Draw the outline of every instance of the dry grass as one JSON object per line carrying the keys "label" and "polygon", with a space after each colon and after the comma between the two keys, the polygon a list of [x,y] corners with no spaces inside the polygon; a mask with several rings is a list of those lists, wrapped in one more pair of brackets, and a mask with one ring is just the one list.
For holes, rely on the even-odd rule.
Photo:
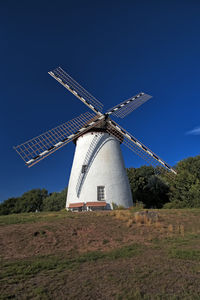
{"label": "dry grass", "polygon": [[172,224],[169,224],[168,227],[168,231],[169,233],[173,233],[174,229]]}
{"label": "dry grass", "polygon": [[179,232],[182,237],[183,235],[184,237],[185,233],[184,225],[180,224],[182,225],[178,225],[178,234]]}
{"label": "dry grass", "polygon": [[143,225],[147,225],[149,226],[153,224],[151,223],[153,223],[151,219],[149,219],[147,215],[137,215],[137,213],[134,217],[135,223],[138,225],[145,224]]}
{"label": "dry grass", "polygon": [[154,218],[154,219],[148,216],[148,212],[147,214],[146,211],[143,211],[143,213],[139,212],[132,212],[129,210],[114,210],[116,211],[112,211],[111,214],[112,215],[117,219],[125,222],[128,227],[130,227],[134,224],[136,224],[138,226],[142,225],[151,226],[153,225],[157,227],[161,227],[161,224],[159,220],[159,217]]}
{"label": "dry grass", "polygon": [[132,227],[132,226],[134,223],[134,218],[132,218],[128,219],[128,221],[126,223],[126,224],[128,227]]}
{"label": "dry grass", "polygon": [[[199,299],[200,291],[199,279],[200,269],[200,210],[149,210],[149,213],[158,212],[158,217],[150,219],[144,209],[138,214],[131,210],[117,210],[110,212],[106,211],[90,213],[78,213],[28,214],[13,216],[0,217],[0,249],[2,266],[0,279],[1,291],[0,298],[5,299],[75,299],[96,299],[100,300],[109,299],[164,299]],[[137,296],[134,291],[139,291]]]}
{"label": "dry grass", "polygon": [[162,230],[163,229],[163,225],[160,221],[156,221],[154,225],[155,227]]}

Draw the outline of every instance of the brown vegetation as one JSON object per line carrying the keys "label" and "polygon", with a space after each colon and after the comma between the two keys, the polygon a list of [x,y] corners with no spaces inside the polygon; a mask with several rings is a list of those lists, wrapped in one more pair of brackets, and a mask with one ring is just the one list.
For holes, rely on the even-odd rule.
{"label": "brown vegetation", "polygon": [[5,299],[11,298],[24,299],[51,299],[55,298],[64,299],[158,299],[171,299],[192,299],[200,293],[200,210],[158,210],[154,218],[150,218],[146,212],[139,213],[129,210],[118,210],[110,212],[70,213],[63,212],[30,214],[5,216],[0,218],[0,252],[2,265],[1,274],[1,294],[0,298]]}

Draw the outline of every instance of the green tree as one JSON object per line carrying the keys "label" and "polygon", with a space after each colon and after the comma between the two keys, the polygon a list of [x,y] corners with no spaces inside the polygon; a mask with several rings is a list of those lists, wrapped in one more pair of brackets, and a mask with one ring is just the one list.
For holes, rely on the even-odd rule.
{"label": "green tree", "polygon": [[43,206],[43,201],[48,195],[48,191],[45,189],[34,189],[24,193],[21,197],[15,198],[11,198],[3,202],[0,206],[0,214],[8,214],[15,213],[30,212],[41,211]]}
{"label": "green tree", "polygon": [[156,170],[153,167],[149,166],[143,166],[139,168],[131,168],[127,169],[127,172],[130,183],[133,198],[133,202],[141,202],[143,203],[145,208],[160,208],[166,203],[169,201],[168,195],[169,189],[169,187],[165,180],[163,180],[161,176],[154,175]]}
{"label": "green tree", "polygon": [[16,213],[25,212],[29,212],[42,211],[43,204],[43,200],[48,196],[48,191],[45,189],[33,189],[23,194],[16,203],[15,210]]}
{"label": "green tree", "polygon": [[52,193],[51,195],[44,199],[43,204],[43,210],[46,211],[58,211],[64,208],[65,208],[66,203],[67,189],[66,187],[64,190],[58,193],[56,192]]}
{"label": "green tree", "polygon": [[0,204],[0,215],[5,215],[9,214],[14,213],[15,209],[16,202],[18,201],[18,198],[10,198],[4,201],[4,202]]}
{"label": "green tree", "polygon": [[200,207],[200,155],[195,157],[190,157],[179,162],[176,167],[177,175],[174,179],[170,181],[170,204],[167,204],[166,207],[174,207],[178,208],[187,207]]}

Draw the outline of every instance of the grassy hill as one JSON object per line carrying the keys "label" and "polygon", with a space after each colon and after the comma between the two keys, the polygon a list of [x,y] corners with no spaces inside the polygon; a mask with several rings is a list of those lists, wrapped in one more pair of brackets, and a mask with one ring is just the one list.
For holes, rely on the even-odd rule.
{"label": "grassy hill", "polygon": [[67,212],[35,213],[0,216],[0,249],[1,267],[0,280],[0,299],[129,299],[199,299],[200,291],[200,209],[168,210],[157,210],[159,216],[152,219],[139,215],[134,215],[134,211],[128,210],[118,210],[110,212],[71,213]]}

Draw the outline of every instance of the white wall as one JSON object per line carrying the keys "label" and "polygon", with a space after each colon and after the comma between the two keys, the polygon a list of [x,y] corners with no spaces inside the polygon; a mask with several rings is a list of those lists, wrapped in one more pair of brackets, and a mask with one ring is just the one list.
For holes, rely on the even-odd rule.
{"label": "white wall", "polygon": [[[119,205],[123,205],[124,207],[128,207],[132,206],[132,196],[121,152],[119,140],[105,132],[89,132],[78,138],[76,144],[76,148],[71,173],[69,183],[66,207],[68,207],[70,203],[85,202],[90,202],[97,201],[97,186],[105,186],[105,201],[111,205],[113,202]],[[91,164],[85,177],[79,197],[77,197],[76,188],[77,183],[81,170],[86,154],[95,134],[102,134],[101,142],[97,149],[93,153],[91,159]]]}

